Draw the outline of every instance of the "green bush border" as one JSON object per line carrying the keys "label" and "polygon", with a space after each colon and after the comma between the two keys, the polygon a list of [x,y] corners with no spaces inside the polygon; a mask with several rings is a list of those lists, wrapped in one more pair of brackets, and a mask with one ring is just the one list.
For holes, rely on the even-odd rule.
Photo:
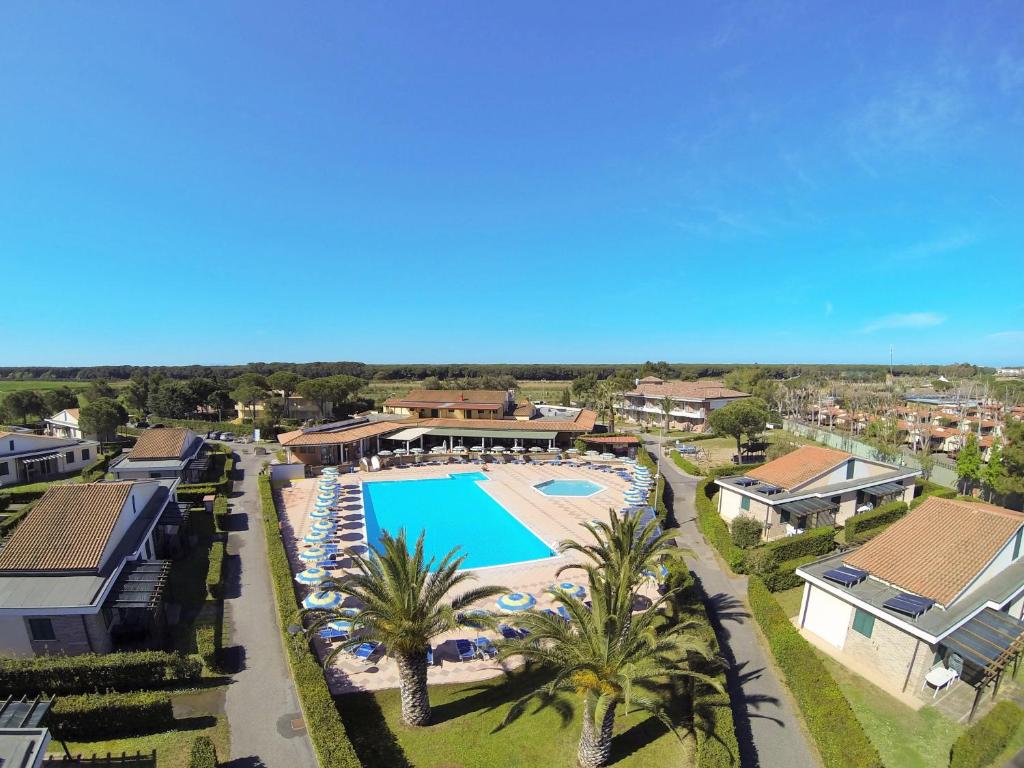
{"label": "green bush border", "polygon": [[845,523],[845,542],[850,545],[862,543],[877,534],[907,514],[909,507],[904,501],[893,501],[866,512],[851,516]]}
{"label": "green bush border", "polygon": [[48,724],[56,737],[66,741],[93,741],[128,737],[174,729],[175,723],[170,693],[151,691],[127,692],[65,696],[57,698],[50,712]]}
{"label": "green bush border", "polygon": [[985,715],[959,736],[950,749],[950,768],[985,768],[1003,751],[1024,720],[1024,710],[1013,701],[1003,700],[998,703]]}
{"label": "green bush border", "polygon": [[218,758],[216,752],[215,746],[210,738],[204,735],[200,735],[193,741],[190,755],[189,768],[216,768],[218,765]]}
{"label": "green bush border", "polygon": [[182,685],[197,681],[201,675],[201,665],[198,659],[161,651],[126,652],[105,654],[84,654],[73,656],[43,656],[32,658],[0,658],[0,689],[5,695],[30,696],[45,694],[67,695],[111,691],[122,692]]}
{"label": "green bush border", "polygon": [[272,581],[279,618],[279,626],[310,737],[320,764],[326,768],[361,768],[361,763],[351,743],[327,684],[322,667],[306,642],[288,637],[282,630],[291,623],[298,608],[291,571],[283,541],[280,534],[280,525],[269,477],[263,473],[257,478]]}
{"label": "green bush border", "polygon": [[699,477],[704,475],[703,470],[697,465],[682,456],[682,454],[677,450],[674,449],[670,451],[670,457],[677,467],[684,472],[690,475]]}

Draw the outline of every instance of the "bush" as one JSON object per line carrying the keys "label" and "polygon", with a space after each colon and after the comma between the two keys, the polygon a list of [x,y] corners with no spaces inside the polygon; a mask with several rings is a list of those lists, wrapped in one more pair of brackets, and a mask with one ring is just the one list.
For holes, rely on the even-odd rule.
{"label": "bush", "polygon": [[195,630],[195,640],[197,653],[204,666],[209,672],[218,673],[223,672],[222,661],[223,639],[222,632],[223,622],[219,617],[211,623],[198,623]]}
{"label": "bush", "polygon": [[818,559],[818,555],[809,555],[780,563],[771,571],[765,574],[762,578],[768,589],[773,592],[780,592],[800,586],[804,583],[803,579],[794,573],[796,569]]}
{"label": "bush", "polygon": [[174,729],[173,709],[170,695],[164,692],[142,691],[127,693],[112,693],[65,696],[57,698],[50,713],[48,723],[55,736],[62,740],[81,740],[94,741],[127,737]]}
{"label": "bush", "polygon": [[159,688],[190,683],[201,677],[201,665],[198,659],[160,651],[141,651],[104,654],[86,654],[74,656],[45,656],[28,659],[0,658],[0,689],[5,695],[22,696],[34,696],[42,694],[66,695],[110,691],[128,691]]}
{"label": "bush", "polygon": [[741,515],[733,519],[730,530],[732,541],[734,545],[743,549],[748,549],[757,545],[761,542],[763,531],[763,527],[761,523],[753,518],[745,515]]}
{"label": "bush", "polygon": [[676,466],[689,475],[698,476],[703,475],[703,471],[697,465],[683,457],[678,451],[673,450],[670,454],[671,457]]}
{"label": "bush", "polygon": [[225,548],[225,543],[219,539],[212,542],[209,553],[208,568],[206,579],[206,584],[207,592],[212,599],[221,599],[223,596],[223,579]]}
{"label": "bush", "polygon": [[227,496],[221,494],[216,497],[214,502],[213,511],[217,531],[223,532],[226,530],[227,520],[229,513]]}
{"label": "bush", "polygon": [[920,505],[927,498],[931,496],[936,496],[940,498],[951,499],[957,498],[958,494],[956,490],[942,486],[927,480],[918,479],[915,483],[916,489],[916,496],[910,503],[909,508],[913,509]]}
{"label": "bush", "polygon": [[198,736],[193,742],[190,757],[189,768],[216,768],[218,764],[217,756],[214,744],[210,738],[206,736]]}
{"label": "bush", "polygon": [[960,736],[953,744],[950,751],[950,768],[983,768],[991,763],[1006,746],[1024,719],[1024,711],[1013,701],[1005,700],[998,703],[983,717]]}
{"label": "bush", "polygon": [[797,535],[777,539],[764,545],[765,549],[771,552],[776,562],[780,562],[810,555],[822,556],[832,551],[835,547],[834,541],[837,531],[833,526],[821,526]]}
{"label": "bush", "polygon": [[[361,768],[361,763],[352,745],[329,690],[320,664],[311,650],[308,642],[285,636],[284,643],[310,738],[317,753],[319,764],[333,768]],[[261,506],[272,581],[279,618],[278,631],[289,624],[298,608],[292,575],[280,530],[279,521],[268,475],[261,475],[258,479]]]}
{"label": "bush", "polygon": [[700,482],[697,486],[695,496],[695,503],[699,528],[708,541],[735,571],[735,563],[742,562],[743,553],[735,547],[728,526],[718,513],[717,507],[708,492],[714,493],[716,488],[711,477]]}
{"label": "bush", "polygon": [[880,506],[870,511],[854,515],[845,522],[845,537],[847,544],[855,544],[867,539],[864,534],[876,535],[891,524],[906,515],[909,508],[904,501],[894,501]]}
{"label": "bush", "polygon": [[821,754],[825,768],[882,768],[882,762],[877,750],[870,741],[838,686],[808,642],[802,638],[790,622],[780,605],[758,577],[750,577],[748,584],[748,597],[752,613],[767,638],[772,652],[801,711]]}

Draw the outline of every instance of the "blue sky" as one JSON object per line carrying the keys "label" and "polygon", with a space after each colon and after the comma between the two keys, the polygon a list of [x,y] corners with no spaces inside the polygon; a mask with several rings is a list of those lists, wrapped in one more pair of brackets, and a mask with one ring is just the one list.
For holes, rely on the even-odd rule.
{"label": "blue sky", "polygon": [[738,3],[586,4],[518,3],[499,8],[473,4],[81,3],[4,5],[0,10],[0,264],[5,304],[0,364],[226,363],[262,360],[469,361],[886,361],[892,344],[897,362],[1024,363],[1024,8],[1018,3]]}

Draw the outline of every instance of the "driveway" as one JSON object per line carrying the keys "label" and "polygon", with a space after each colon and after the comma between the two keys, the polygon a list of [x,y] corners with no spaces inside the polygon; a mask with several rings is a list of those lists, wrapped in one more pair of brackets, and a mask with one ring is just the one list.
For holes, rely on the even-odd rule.
{"label": "driveway", "polygon": [[225,710],[230,725],[231,761],[220,764],[240,768],[316,768],[317,763],[303,722],[277,624],[277,613],[270,581],[265,538],[261,523],[257,481],[259,469],[266,457],[253,455],[251,446],[237,446],[236,479],[233,497],[226,577],[225,622],[231,633],[225,644],[228,665],[234,671],[232,683],[227,687]]}
{"label": "driveway", "polygon": [[646,446],[659,465],[673,493],[672,508],[680,530],[679,543],[695,552],[696,558],[689,558],[689,566],[699,578],[708,597],[707,610],[716,630],[723,654],[731,666],[727,674],[743,768],[787,768],[821,765],[816,750],[811,744],[796,713],[796,706],[763,646],[746,600],[747,579],[725,572],[700,532],[696,522],[694,500],[699,479],[684,473],[670,460],[660,458],[660,445],[647,437]]}

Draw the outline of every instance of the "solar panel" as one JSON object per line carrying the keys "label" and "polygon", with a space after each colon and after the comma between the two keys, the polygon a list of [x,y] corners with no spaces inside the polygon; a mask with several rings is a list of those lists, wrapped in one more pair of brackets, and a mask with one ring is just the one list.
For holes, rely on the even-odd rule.
{"label": "solar panel", "polygon": [[930,599],[907,593],[899,593],[899,594],[887,600],[883,603],[883,607],[902,614],[915,618],[925,612],[933,605],[935,601]]}
{"label": "solar panel", "polygon": [[744,477],[740,477],[734,481],[735,484],[742,487],[748,487],[754,485],[756,485],[759,481],[755,479]]}
{"label": "solar panel", "polygon": [[844,565],[834,569],[831,569],[823,573],[823,577],[847,587],[851,587],[862,581],[868,576],[868,572]]}
{"label": "solar panel", "polygon": [[778,493],[782,493],[783,489],[776,486],[770,485],[762,485],[755,489],[755,491],[764,495],[773,495]]}

